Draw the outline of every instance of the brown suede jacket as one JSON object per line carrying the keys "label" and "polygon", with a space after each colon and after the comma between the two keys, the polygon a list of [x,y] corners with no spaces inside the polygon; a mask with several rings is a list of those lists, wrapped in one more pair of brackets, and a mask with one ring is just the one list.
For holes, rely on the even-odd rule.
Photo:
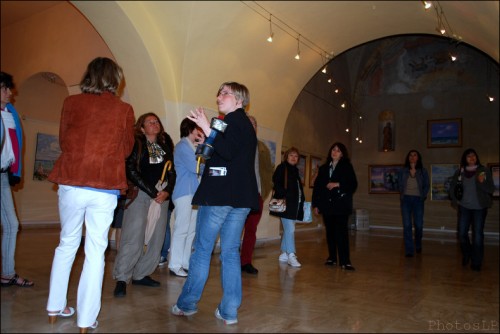
{"label": "brown suede jacket", "polygon": [[93,187],[100,189],[127,189],[127,184],[125,170],[125,160],[131,152],[134,144],[134,128],[135,118],[132,106],[120,100],[120,98],[108,92],[99,95],[91,94],[80,94],[67,97],[64,102],[62,110],[59,133],[59,139],[61,150],[61,154],[48,178],[52,182],[65,185]]}

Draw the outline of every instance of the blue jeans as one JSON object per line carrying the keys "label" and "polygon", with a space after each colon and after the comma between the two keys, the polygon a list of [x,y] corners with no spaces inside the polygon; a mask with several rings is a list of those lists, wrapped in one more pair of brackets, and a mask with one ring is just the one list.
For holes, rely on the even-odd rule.
{"label": "blue jeans", "polygon": [[293,220],[285,218],[281,218],[281,220],[283,228],[283,232],[281,242],[281,251],[289,254],[292,253],[296,253],[295,244],[294,234],[295,230],[295,220]]}
{"label": "blue jeans", "polygon": [[167,224],[166,228],[165,237],[161,252],[161,256],[165,258],[167,258],[170,247],[171,239],[171,235],[170,220],[172,212],[173,211],[169,209],[167,213]]}
{"label": "blue jeans", "polygon": [[2,269],[1,276],[10,277],[15,274],[15,258],[14,260],[16,245],[16,239],[19,227],[19,223],[17,217],[13,201],[11,189],[8,178],[8,173],[6,172],[1,174],[1,213],[2,239]]}
{"label": "blue jeans", "polygon": [[[414,254],[414,246],[419,251],[422,247],[423,224],[424,206],[424,200],[419,196],[412,196],[404,195],[401,203],[401,207],[403,222],[404,234],[405,254]],[[415,231],[415,241],[413,241],[412,225],[414,225]]]}
{"label": "blue jeans", "polygon": [[[471,258],[471,264],[480,267],[482,263],[484,252],[484,227],[487,214],[487,209],[469,209],[459,206],[459,239],[463,257],[467,259]],[[472,244],[469,238],[469,229],[472,223]]]}
{"label": "blue jeans", "polygon": [[250,209],[246,208],[235,208],[228,206],[199,206],[193,252],[190,259],[188,276],[176,304],[182,311],[195,311],[205,286],[209,273],[211,257],[217,238],[220,232],[221,262],[221,275],[223,294],[221,302],[218,306],[221,316],[227,320],[237,320],[237,310],[241,304],[242,296],[241,269],[239,251],[241,236],[245,221]]}

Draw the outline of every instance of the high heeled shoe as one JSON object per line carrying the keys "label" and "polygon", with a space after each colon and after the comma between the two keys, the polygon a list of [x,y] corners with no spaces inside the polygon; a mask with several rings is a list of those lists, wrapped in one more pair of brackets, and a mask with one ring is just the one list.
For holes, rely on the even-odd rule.
{"label": "high heeled shoe", "polygon": [[75,309],[72,307],[67,307],[62,310],[53,312],[48,312],[49,323],[52,324],[53,324],[57,321],[57,317],[61,317],[66,318],[73,316],[75,313]]}
{"label": "high heeled shoe", "polygon": [[81,327],[80,329],[80,333],[82,334],[86,334],[89,328],[92,329],[96,329],[98,326],[98,321],[96,320],[94,324],[88,327]]}

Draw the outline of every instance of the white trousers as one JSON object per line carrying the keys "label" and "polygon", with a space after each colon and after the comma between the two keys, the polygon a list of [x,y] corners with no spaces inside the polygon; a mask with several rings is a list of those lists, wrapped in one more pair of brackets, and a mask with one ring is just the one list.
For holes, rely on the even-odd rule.
{"label": "white trousers", "polygon": [[70,274],[76,254],[81,242],[83,222],[85,222],[86,233],[84,246],[85,258],[82,272],[80,278],[77,297],[77,327],[88,327],[94,324],[100,311],[101,305],[102,285],[105,265],[104,254],[108,244],[108,237],[109,229],[113,219],[113,214],[117,204],[117,196],[111,194],[69,186],[59,185],[58,195],[59,199],[59,210],[61,225],[60,243],[56,249],[52,266],[49,295],[47,306],[47,311],[57,311],[62,310],[66,307],[68,286]]}
{"label": "white trousers", "polygon": [[169,268],[174,269],[183,268],[189,270],[189,262],[192,250],[193,240],[195,236],[197,213],[198,211],[196,205],[194,208],[191,203],[193,196],[191,195],[187,195],[174,200],[175,208],[174,210],[175,214],[175,221],[172,234],[170,251]]}

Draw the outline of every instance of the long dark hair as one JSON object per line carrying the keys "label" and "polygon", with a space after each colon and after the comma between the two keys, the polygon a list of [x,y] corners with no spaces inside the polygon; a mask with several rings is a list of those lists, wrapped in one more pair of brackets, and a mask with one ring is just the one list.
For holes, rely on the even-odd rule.
{"label": "long dark hair", "polygon": [[481,165],[479,157],[476,151],[472,148],[467,148],[463,153],[461,157],[460,163],[460,167],[464,167],[464,169],[467,165],[467,161],[466,159],[467,155],[471,154],[471,153],[475,154],[476,158],[476,162],[479,167]]}
{"label": "long dark hair", "polygon": [[328,152],[325,165],[326,164],[330,164],[332,161],[331,153],[334,148],[334,147],[338,147],[338,148],[342,153],[342,155],[341,160],[345,159],[348,163],[350,160],[349,155],[346,147],[343,143],[337,142],[333,143],[328,151]]}
{"label": "long dark hair", "polygon": [[413,149],[409,151],[406,156],[404,165],[406,168],[410,168],[410,163],[409,158],[410,154],[414,152],[417,154],[418,158],[415,168],[418,169],[422,169],[423,167],[422,159],[421,155],[417,150]]}
{"label": "long dark hair", "polygon": [[137,169],[140,170],[139,162],[140,164],[140,157],[142,156],[142,152],[143,148],[146,144],[147,139],[145,135],[142,130],[147,117],[154,116],[159,123],[160,127],[160,132],[157,137],[157,142],[160,146],[164,147],[168,147],[173,152],[173,143],[170,137],[165,131],[161,121],[157,115],[153,112],[149,112],[142,115],[138,118],[135,124],[134,129],[134,135],[136,143],[140,143],[137,148]]}

